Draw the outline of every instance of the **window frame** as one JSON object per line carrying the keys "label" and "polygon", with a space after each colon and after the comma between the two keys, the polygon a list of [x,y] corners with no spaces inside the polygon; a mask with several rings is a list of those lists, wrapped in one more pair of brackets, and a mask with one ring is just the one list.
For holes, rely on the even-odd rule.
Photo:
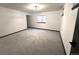
{"label": "window frame", "polygon": [[[36,15],[37,23],[46,23],[46,17],[45,15],[38,15],[37,17]],[[39,22],[38,17],[41,17],[42,19],[41,19]],[[42,17],[45,17],[45,18],[44,20]]]}

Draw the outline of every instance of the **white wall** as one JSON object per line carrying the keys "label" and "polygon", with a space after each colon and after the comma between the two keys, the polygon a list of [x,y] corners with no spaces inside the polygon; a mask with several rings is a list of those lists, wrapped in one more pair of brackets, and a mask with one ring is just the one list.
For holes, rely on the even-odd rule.
{"label": "white wall", "polygon": [[60,30],[62,38],[66,52],[66,54],[70,54],[71,46],[69,43],[70,42],[72,42],[74,31],[75,25],[77,14],[78,9],[73,10],[71,9],[73,6],[73,4],[65,4],[64,9],[64,15],[62,19],[62,21],[61,32]]}
{"label": "white wall", "polygon": [[[44,12],[35,14],[33,14],[31,15],[29,20],[27,21],[29,22],[28,25],[30,27],[41,28],[46,29],[55,30],[59,31],[60,30],[61,20],[62,15],[61,17],[62,11],[61,10],[59,11]],[[37,17],[39,15],[45,15],[46,17],[46,23],[37,23],[36,15]]]}
{"label": "white wall", "polygon": [[26,14],[22,12],[19,11],[6,8],[0,7],[0,36],[3,36],[14,32],[22,30],[26,28],[27,28],[26,18]]}

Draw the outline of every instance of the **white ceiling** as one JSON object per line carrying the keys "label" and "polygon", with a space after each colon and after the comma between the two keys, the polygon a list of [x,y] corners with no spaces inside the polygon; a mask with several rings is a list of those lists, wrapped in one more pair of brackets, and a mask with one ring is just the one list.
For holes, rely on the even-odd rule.
{"label": "white ceiling", "polygon": [[[61,10],[63,8],[64,4],[65,3],[39,3],[39,5],[42,5],[44,8],[40,10],[36,10],[38,11],[27,8],[31,6],[29,5],[32,5],[32,3],[0,3],[1,8],[2,7],[6,7],[7,8],[19,10],[25,12],[31,13],[38,12],[43,12],[50,11]],[[40,7],[40,8],[41,8],[42,7]]]}

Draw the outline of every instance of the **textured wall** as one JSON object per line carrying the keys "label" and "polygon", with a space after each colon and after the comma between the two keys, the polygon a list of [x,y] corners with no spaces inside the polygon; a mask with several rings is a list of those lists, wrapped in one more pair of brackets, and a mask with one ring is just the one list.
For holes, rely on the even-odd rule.
{"label": "textured wall", "polygon": [[[59,11],[44,12],[35,14],[32,14],[28,20],[28,26],[30,27],[41,28],[46,29],[55,30],[59,31],[60,30],[61,20],[62,15],[61,17],[62,11],[61,10]],[[37,23],[37,18],[35,17],[39,15],[43,15],[46,16],[46,23]]]}
{"label": "textured wall", "polygon": [[6,8],[0,7],[0,36],[3,36],[17,31],[27,28],[26,19],[26,14],[22,12],[19,11]]}

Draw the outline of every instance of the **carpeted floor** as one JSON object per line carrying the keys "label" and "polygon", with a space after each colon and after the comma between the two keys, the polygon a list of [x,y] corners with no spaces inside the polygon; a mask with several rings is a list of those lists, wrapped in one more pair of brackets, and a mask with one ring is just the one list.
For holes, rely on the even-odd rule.
{"label": "carpeted floor", "polygon": [[13,34],[3,38],[0,38],[0,54],[3,55],[64,55],[65,54],[64,51],[61,41],[60,35],[59,32],[53,31],[43,30],[30,28],[26,30],[15,34]]}

